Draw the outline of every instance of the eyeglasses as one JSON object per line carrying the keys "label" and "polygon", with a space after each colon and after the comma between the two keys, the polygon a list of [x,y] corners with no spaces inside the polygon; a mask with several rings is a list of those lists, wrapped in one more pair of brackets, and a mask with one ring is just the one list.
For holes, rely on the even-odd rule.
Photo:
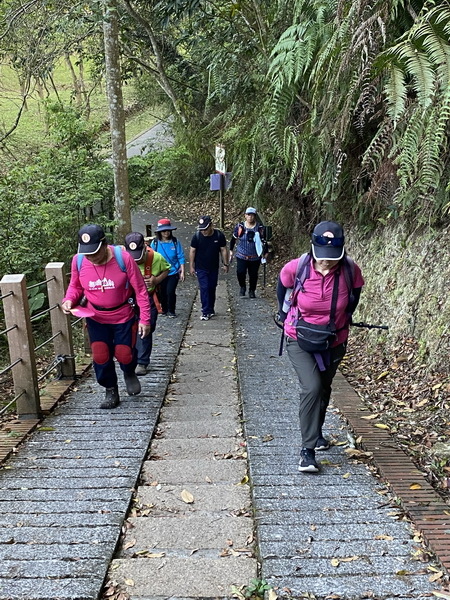
{"label": "eyeglasses", "polygon": [[331,237],[320,235],[313,234],[313,243],[321,246],[325,246],[330,245],[334,247],[343,247],[345,239],[344,237]]}

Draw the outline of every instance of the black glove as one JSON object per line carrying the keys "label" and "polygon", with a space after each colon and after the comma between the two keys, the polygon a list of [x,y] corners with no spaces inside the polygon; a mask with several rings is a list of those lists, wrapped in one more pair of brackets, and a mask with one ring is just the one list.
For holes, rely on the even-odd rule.
{"label": "black glove", "polygon": [[276,313],[276,320],[280,322],[280,323],[284,323],[288,314],[281,310]]}

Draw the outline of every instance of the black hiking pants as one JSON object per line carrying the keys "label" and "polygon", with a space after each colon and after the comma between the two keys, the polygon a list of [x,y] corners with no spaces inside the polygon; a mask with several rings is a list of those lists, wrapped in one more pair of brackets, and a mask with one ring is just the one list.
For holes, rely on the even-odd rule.
{"label": "black hiking pants", "polygon": [[338,367],[346,351],[346,342],[330,349],[329,364],[324,371],[320,371],[314,355],[301,349],[296,340],[286,336],[286,347],[288,355],[298,377],[300,385],[300,402],[299,411],[302,446],[313,450],[319,437],[323,437],[322,430],[332,390],[331,386]]}
{"label": "black hiking pants", "polygon": [[237,277],[240,287],[246,288],[246,279],[247,271],[249,278],[249,291],[255,291],[256,289],[258,278],[258,272],[261,260],[259,257],[257,260],[247,260],[239,258],[236,258],[236,271]]}

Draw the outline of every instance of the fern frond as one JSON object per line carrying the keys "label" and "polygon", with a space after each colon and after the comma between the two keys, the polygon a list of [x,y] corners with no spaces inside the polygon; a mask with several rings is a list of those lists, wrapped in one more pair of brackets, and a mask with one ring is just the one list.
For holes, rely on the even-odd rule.
{"label": "fern frond", "polygon": [[284,151],[286,164],[290,166],[290,175],[287,187],[288,190],[293,183],[296,177],[298,168],[299,158],[299,152],[297,139],[293,132],[292,127],[288,127],[285,129],[284,142]]}
{"label": "fern frond", "polygon": [[404,42],[392,48],[388,52],[392,57],[400,62],[399,66],[404,65],[405,69],[405,74],[409,74],[412,78],[412,86],[418,97],[419,102],[423,107],[428,106],[435,91],[435,74],[432,63],[426,54],[415,47],[410,41]]}
{"label": "fern frond", "polygon": [[398,146],[399,153],[394,161],[398,166],[398,175],[400,183],[400,187],[404,190],[411,186],[417,175],[419,149],[425,126],[423,112],[420,110],[415,110],[408,121],[406,129]]}
{"label": "fern frond", "polygon": [[407,94],[407,90],[404,79],[404,73],[400,68],[393,64],[392,65],[389,74],[389,78],[385,86],[384,91],[388,105],[388,113],[395,125],[404,112]]}
{"label": "fern frond", "polygon": [[445,88],[448,86],[450,69],[450,46],[448,40],[445,40],[435,31],[430,23],[425,23],[415,31],[415,38],[420,38],[427,55],[436,68],[441,85]]}

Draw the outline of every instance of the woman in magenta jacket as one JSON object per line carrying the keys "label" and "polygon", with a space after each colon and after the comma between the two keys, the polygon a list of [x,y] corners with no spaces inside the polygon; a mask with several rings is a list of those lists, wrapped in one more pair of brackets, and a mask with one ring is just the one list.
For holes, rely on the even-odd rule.
{"label": "woman in magenta jacket", "polygon": [[[329,449],[329,442],[323,436],[322,429],[331,394],[331,385],[339,364],[345,355],[351,315],[357,306],[364,281],[359,266],[346,256],[344,233],[340,225],[331,221],[323,221],[316,226],[312,234],[310,254],[287,263],[280,272],[278,295],[281,309],[282,298],[286,289],[295,287],[295,282],[298,275],[299,261],[305,260],[303,267],[309,271],[298,292],[292,295],[292,302],[284,319],[284,328],[287,352],[300,382],[300,423],[302,439],[301,456],[298,469],[302,472],[310,473],[319,472],[319,467],[315,458],[315,451]],[[334,335],[327,351],[314,352],[303,349],[298,339],[299,318],[301,323],[322,326],[329,324],[332,307],[333,291],[335,295]]]}
{"label": "woman in magenta jacket", "polygon": [[[118,381],[114,363],[116,357],[123,372],[127,393],[132,396],[141,392],[141,385],[135,373],[136,364],[135,335],[144,337],[150,333],[150,308],[147,290],[143,277],[133,258],[125,251],[120,249],[120,260],[123,264],[119,264],[114,247],[107,244],[104,231],[99,225],[89,224],[81,228],[78,235],[78,252],[82,259],[77,254],[72,259],[70,283],[62,303],[62,309],[67,315],[73,311],[76,315],[76,308],[83,296],[87,299],[86,308],[91,314],[86,321],[91,346],[94,369],[98,383],[106,388],[105,398],[99,408],[112,409],[119,405]],[[139,323],[136,320],[133,304],[129,302],[133,295],[140,310]]]}

